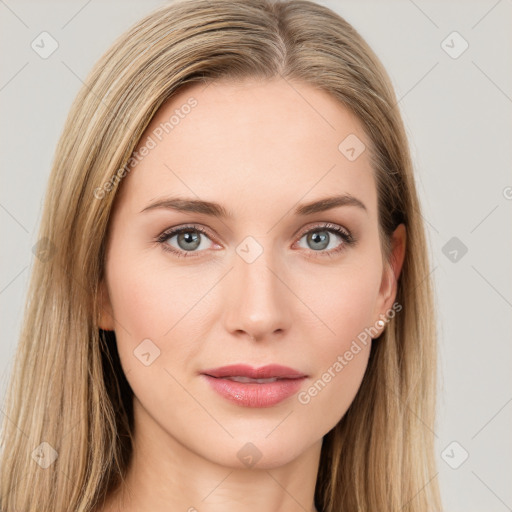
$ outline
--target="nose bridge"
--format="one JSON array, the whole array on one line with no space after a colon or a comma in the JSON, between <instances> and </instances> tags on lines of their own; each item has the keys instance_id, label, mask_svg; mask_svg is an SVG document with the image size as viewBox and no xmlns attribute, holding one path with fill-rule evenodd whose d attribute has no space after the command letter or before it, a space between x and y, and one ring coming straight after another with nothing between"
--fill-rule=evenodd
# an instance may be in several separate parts
<instances>
[{"instance_id":1,"label":"nose bridge","mask_svg":"<svg viewBox=\"0 0 512 512\"><path fill-rule=\"evenodd\" d=\"M262 338L273 333L277 330L286 330L289 325L288 301L284 295L289 292L278 276L282 267L276 259L271 246L271 237L267 238L265 243L252 237L248 237L237 246L234 258L234 265L230 285L231 293L229 310L227 314L228 328L232 331L243 331L255 338Z\"/></svg>"}]
</instances>

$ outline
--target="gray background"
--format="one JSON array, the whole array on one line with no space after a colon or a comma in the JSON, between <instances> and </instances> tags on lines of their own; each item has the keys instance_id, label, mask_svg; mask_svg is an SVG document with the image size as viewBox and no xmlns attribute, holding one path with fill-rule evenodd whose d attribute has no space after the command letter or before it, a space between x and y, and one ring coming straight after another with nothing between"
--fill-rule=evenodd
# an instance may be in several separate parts
<instances>
[{"instance_id":1,"label":"gray background","mask_svg":"<svg viewBox=\"0 0 512 512\"><path fill-rule=\"evenodd\" d=\"M446 511L512 511L512 397L511 374L512 288L511 283L512 143L512 0L448 1L405 0L373 1L321 1L351 22L381 58L393 81L410 141L428 235L437 303L441 382L436 437L439 478ZM72 101L90 68L119 34L162 1L81 1L53 2L0 1L0 109L1 180L0 201L1 249L0 300L1 322L0 367L0 397L2 401L18 335L44 193L57 140ZM30 46L43 30L49 32L60 46L51 56L43 60ZM463 40L449 36L457 30L470 46L455 58L451 57L462 49Z\"/></svg>"}]
</instances>

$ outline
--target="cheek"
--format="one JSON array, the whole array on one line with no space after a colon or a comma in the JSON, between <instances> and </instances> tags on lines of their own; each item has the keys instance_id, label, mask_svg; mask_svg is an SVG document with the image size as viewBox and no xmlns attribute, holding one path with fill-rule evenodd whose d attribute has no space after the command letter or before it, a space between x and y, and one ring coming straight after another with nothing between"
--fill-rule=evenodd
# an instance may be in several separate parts
<instances>
[{"instance_id":1,"label":"cheek","mask_svg":"<svg viewBox=\"0 0 512 512\"><path fill-rule=\"evenodd\" d=\"M123 370L128 381L135 394L147 410L158 415L160 410L164 420L175 410L180 411L179 416L185 418L194 412L194 403L179 383L184 381L182 374L184 368L190 368L189 361L193 360L199 348L191 342L195 337L193 329L197 327L198 311L205 315L199 302L200 297L213 283L209 284L210 278L202 274L179 271L178 267L170 268L143 256L131 255L126 250L121 257L113 252L108 272L110 298L114 315L117 347ZM203 284L199 283L200 276Z\"/></svg>"},{"instance_id":2,"label":"cheek","mask_svg":"<svg viewBox=\"0 0 512 512\"><path fill-rule=\"evenodd\" d=\"M138 248L132 252L128 246L127 250L119 250L111 254L108 273L110 297L115 317L120 327L138 336L161 338L186 314L188 309L200 298L199 290L207 286L210 279L207 271L192 271L190 267L180 268L179 263L169 264L163 256L156 257L153 248L147 253Z\"/></svg>"},{"instance_id":3,"label":"cheek","mask_svg":"<svg viewBox=\"0 0 512 512\"><path fill-rule=\"evenodd\" d=\"M343 336L356 334L357 330L366 326L371 322L378 291L378 283L367 273L357 273L353 271L342 275L337 283L333 278L323 288L323 296L318 297L323 315L333 331Z\"/></svg>"},{"instance_id":4,"label":"cheek","mask_svg":"<svg viewBox=\"0 0 512 512\"><path fill-rule=\"evenodd\" d=\"M323 336L317 337L309 352L311 361L315 361L316 372L307 388L297 396L298 402L309 412L304 416L312 421L319 421L326 431L333 427L345 413L355 397L360 387L367 365L372 343L370 327L374 325L373 313L380 285L380 269L378 261L372 259L364 264L341 267L327 278L319 275L306 286L308 290L308 304L318 315L328 328L322 329ZM318 286L312 286L315 281Z\"/></svg>"},{"instance_id":5,"label":"cheek","mask_svg":"<svg viewBox=\"0 0 512 512\"><path fill-rule=\"evenodd\" d=\"M308 423L311 430L320 428L322 432L326 433L334 427L345 414L353 401L360 387L366 369L371 348L371 338L366 343L358 342L339 344L336 349L332 350L319 371L311 380L308 386L297 395L298 408L303 408L302 416Z\"/></svg>"},{"instance_id":6,"label":"cheek","mask_svg":"<svg viewBox=\"0 0 512 512\"><path fill-rule=\"evenodd\" d=\"M364 329L373 325L375 309L379 295L382 273L381 265L378 259L379 254L373 256L368 250L368 254L354 253L339 265L326 268L317 268L308 272L297 272L296 275L302 276L295 281L295 290L299 289L301 296L305 298L305 302L308 307L322 323L322 337L324 341L321 345L323 354L328 357L341 350ZM308 314L304 309L304 315Z\"/></svg>"},{"instance_id":7,"label":"cheek","mask_svg":"<svg viewBox=\"0 0 512 512\"><path fill-rule=\"evenodd\" d=\"M108 270L109 289L114 318L118 350L126 375L133 369L138 370L131 374L132 380L141 370L141 362L136 356L147 346L152 357L156 355L154 367L173 368L189 367L189 363L201 348L192 340L204 338L203 325L212 313L211 299L204 297L219 279L218 275L205 268L188 266L184 268L176 264L172 265L164 258L147 257L142 251L131 253L129 247L110 254Z\"/></svg>"}]
</instances>

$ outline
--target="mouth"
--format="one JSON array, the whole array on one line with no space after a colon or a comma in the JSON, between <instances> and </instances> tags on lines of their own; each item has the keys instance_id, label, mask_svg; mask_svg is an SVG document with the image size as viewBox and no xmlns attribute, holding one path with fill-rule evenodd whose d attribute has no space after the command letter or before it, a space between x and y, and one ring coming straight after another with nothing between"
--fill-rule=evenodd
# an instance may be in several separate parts
<instances>
[{"instance_id":1,"label":"mouth","mask_svg":"<svg viewBox=\"0 0 512 512\"><path fill-rule=\"evenodd\" d=\"M290 379L306 377L306 375L298 370L285 366L276 364L272 364L257 368L244 364L235 364L202 371L201 373L212 377L221 378L246 378L255 380L272 379Z\"/></svg>"},{"instance_id":2,"label":"mouth","mask_svg":"<svg viewBox=\"0 0 512 512\"><path fill-rule=\"evenodd\" d=\"M286 380L286 379L274 377L275 378L258 379L254 379L249 377L239 376L234 376L232 377L222 377L223 379L232 381L236 382L247 383L256 383L260 384L272 382L275 382L279 380ZM215 378L220 378L218 377L212 377Z\"/></svg>"},{"instance_id":3,"label":"mouth","mask_svg":"<svg viewBox=\"0 0 512 512\"><path fill-rule=\"evenodd\" d=\"M304 373L294 369L280 365L269 365L259 368L254 368L247 365L232 365L201 372L202 377L208 382L212 389L226 399L240 406L249 407L271 407L285 400L297 392L307 377Z\"/></svg>"}]
</instances>

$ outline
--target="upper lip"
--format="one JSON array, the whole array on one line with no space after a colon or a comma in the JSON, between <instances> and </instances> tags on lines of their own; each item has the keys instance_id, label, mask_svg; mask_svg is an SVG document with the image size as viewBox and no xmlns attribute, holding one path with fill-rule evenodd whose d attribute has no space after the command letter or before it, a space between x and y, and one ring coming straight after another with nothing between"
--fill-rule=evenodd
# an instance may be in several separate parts
<instances>
[{"instance_id":1,"label":"upper lip","mask_svg":"<svg viewBox=\"0 0 512 512\"><path fill-rule=\"evenodd\" d=\"M276 378L285 378L294 379L303 377L307 377L304 373L289 367L281 365L273 364L268 365L257 368L243 364L236 364L205 370L200 373L218 378L242 376L255 379Z\"/></svg>"}]
</instances>

